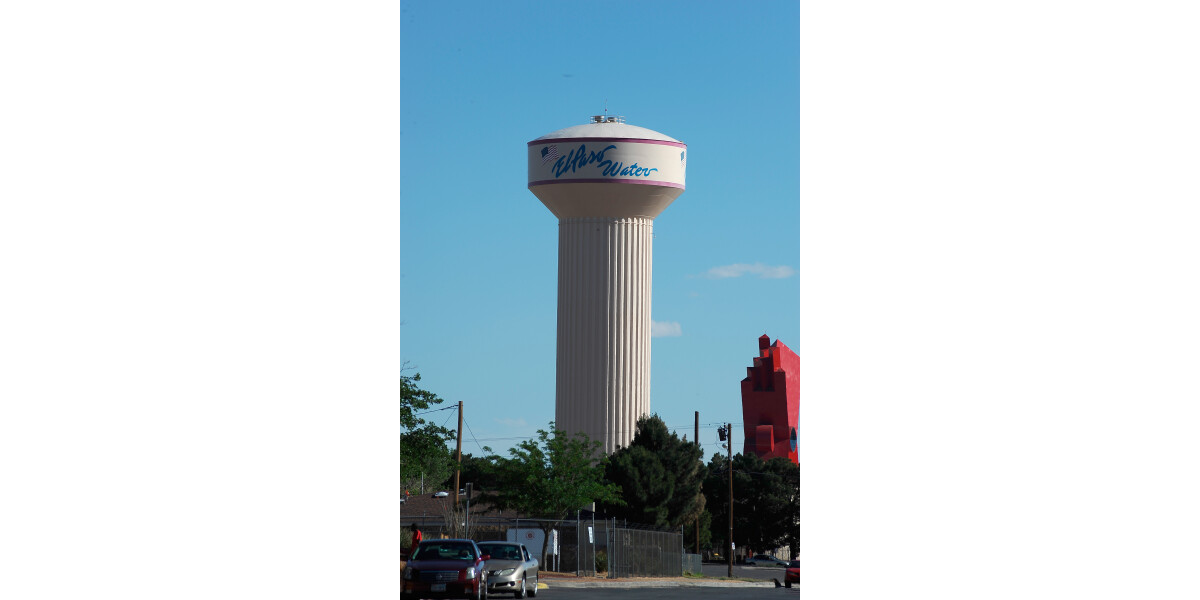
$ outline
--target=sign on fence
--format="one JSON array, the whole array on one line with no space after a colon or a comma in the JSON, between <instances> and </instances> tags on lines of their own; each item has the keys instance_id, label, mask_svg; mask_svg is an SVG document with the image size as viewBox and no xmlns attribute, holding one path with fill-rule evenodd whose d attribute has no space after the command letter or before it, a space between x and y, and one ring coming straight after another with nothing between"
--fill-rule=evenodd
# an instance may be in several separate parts
<instances>
[{"instance_id":1,"label":"sign on fence","mask_svg":"<svg viewBox=\"0 0 1200 600\"><path fill-rule=\"evenodd\" d=\"M506 541L524 544L531 554L540 558L544 549L545 543L545 537L544 532L539 528L522 529L510 528L506 534ZM554 549L549 553L554 554Z\"/></svg>"}]
</instances>

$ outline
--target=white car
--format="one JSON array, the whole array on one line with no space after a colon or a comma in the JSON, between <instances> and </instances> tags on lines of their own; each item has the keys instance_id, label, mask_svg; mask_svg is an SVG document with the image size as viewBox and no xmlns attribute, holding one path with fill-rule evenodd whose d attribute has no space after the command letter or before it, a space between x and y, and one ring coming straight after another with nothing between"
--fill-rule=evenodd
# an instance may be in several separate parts
<instances>
[{"instance_id":1,"label":"white car","mask_svg":"<svg viewBox=\"0 0 1200 600\"><path fill-rule=\"evenodd\" d=\"M444 491L440 491L435 493L431 496L434 498L441 498L448 497L448 492Z\"/></svg>"}]
</instances>

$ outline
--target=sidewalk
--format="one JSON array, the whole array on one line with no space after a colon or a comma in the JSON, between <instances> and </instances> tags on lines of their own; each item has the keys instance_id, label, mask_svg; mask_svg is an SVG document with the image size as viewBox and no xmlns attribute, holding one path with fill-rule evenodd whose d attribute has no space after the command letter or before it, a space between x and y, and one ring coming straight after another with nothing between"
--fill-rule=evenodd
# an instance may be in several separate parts
<instances>
[{"instance_id":1,"label":"sidewalk","mask_svg":"<svg viewBox=\"0 0 1200 600\"><path fill-rule=\"evenodd\" d=\"M577 577L572 574L541 572L539 576L539 589L544 584L548 589L561 588L668 588L693 587L763 588L775 588L774 581L760 581L726 580L710 578L672 577L621 578L611 579L600 577Z\"/></svg>"}]
</instances>

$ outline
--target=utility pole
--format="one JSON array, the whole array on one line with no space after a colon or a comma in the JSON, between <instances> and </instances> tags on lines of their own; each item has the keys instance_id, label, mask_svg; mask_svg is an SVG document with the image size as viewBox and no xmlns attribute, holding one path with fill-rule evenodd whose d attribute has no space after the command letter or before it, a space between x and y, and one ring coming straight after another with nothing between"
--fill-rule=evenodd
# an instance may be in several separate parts
<instances>
[{"instance_id":1,"label":"utility pole","mask_svg":"<svg viewBox=\"0 0 1200 600\"><path fill-rule=\"evenodd\" d=\"M732 538L733 532L733 479L732 456L732 428L731 424L726 424L726 429L728 441L727 445L728 457L729 483L729 488L728 511L729 515L728 532L728 569L727 576L732 578L733 554L733 542Z\"/></svg>"},{"instance_id":2,"label":"utility pole","mask_svg":"<svg viewBox=\"0 0 1200 600\"><path fill-rule=\"evenodd\" d=\"M461 459L462 432L463 416L463 405L462 401L458 401L458 425L456 449L456 459L457 463L455 472L454 485L455 508L457 509L459 505L459 489L460 481Z\"/></svg>"},{"instance_id":3,"label":"utility pole","mask_svg":"<svg viewBox=\"0 0 1200 600\"><path fill-rule=\"evenodd\" d=\"M703 465L703 452L699 434L699 412L695 410L695 422L694 439L696 442L697 446L701 448L701 460ZM699 515L695 522L695 533L694 544L695 552L698 556L700 553L700 536Z\"/></svg>"}]
</instances>

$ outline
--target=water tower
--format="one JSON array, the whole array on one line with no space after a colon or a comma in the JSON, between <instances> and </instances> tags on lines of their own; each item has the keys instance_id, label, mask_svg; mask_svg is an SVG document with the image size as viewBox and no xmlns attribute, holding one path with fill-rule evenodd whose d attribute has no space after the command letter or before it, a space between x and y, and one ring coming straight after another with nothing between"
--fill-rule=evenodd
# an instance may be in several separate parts
<instances>
[{"instance_id":1,"label":"water tower","mask_svg":"<svg viewBox=\"0 0 1200 600\"><path fill-rule=\"evenodd\" d=\"M685 190L686 144L649 129L626 124L622 117L596 116L588 123L561 129L528 142L528 188L559 220L557 353L556 358L556 426L568 433L584 432L608 454L632 440L637 418L649 412L652 243L653 220Z\"/></svg>"}]
</instances>

